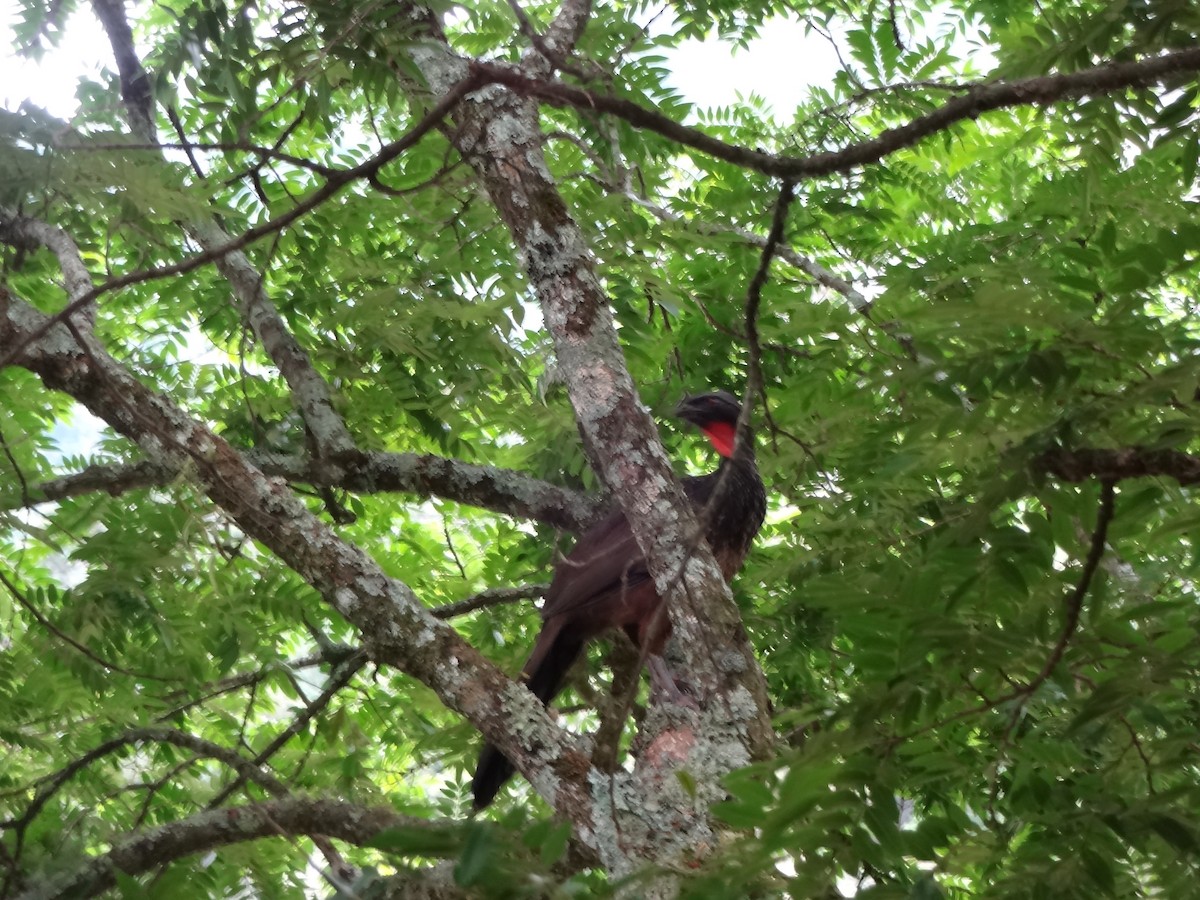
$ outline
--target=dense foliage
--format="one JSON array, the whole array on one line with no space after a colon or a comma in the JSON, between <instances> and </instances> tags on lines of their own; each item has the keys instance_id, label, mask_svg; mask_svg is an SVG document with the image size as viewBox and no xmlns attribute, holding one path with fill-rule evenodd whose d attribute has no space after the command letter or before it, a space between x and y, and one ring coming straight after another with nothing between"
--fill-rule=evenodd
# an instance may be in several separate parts
<instances>
[{"instance_id":1,"label":"dense foliage","mask_svg":"<svg viewBox=\"0 0 1200 900\"><path fill-rule=\"evenodd\" d=\"M1200 362L1197 66L1159 79L981 112L866 162L799 179L754 324L744 310L779 195L779 180L604 111L563 102L540 106L547 166L594 257L634 382L661 422L684 391L746 384L749 324L758 330L764 393L757 412L760 466L772 497L767 527L733 590L769 684L782 749L774 759L727 776L728 799L711 809L725 833L681 883L694 894L892 897L1191 897L1200 870L1200 544ZM462 825L479 733L418 680L361 656L362 635L275 554L253 541L183 473L125 484L106 479L145 453L106 425L85 456L61 452L68 435L96 421L24 367L0 371L0 825L1 896L13 896L143 830L272 793L209 752L210 744L257 763L294 794L380 804L442 825L390 829L374 848L338 844L368 897L376 877L438 858L455 859L458 884L496 895L607 891L603 869L564 856L569 832L522 783L481 820ZM233 237L282 214L413 127L437 100L413 61L424 51L391 5L166 0L129 9L166 151L129 136L117 73L79 86L79 114L65 124L29 107L2 113L0 206L60 228L97 281L185 261L200 251L179 223L214 214ZM395 159L243 248L361 449L452 457L595 493L600 485L588 462L522 254L447 131L435 129ZM560 80L665 113L731 145L797 158L854 146L966 95L971 84L1079 71L1198 46L1200 9L1186 1L690 2L597 4ZM121 364L242 450L297 456L313 446L291 391L231 296L229 277L210 264L134 282L99 296L95 334ZM506 516L432 489L429 496L294 479L307 504L432 608L494 588L543 583L569 535L544 519ZM843 63L795 109L773 109L755 95L724 109L694 109L670 86L669 49L707 34L744 47L784 16L835 43ZM324 890L309 840L275 837L187 857L118 883L130 896L288 896ZM557 12L558 3L523 4L525 28L504 0L438 8L455 52L516 63ZM518 670L539 623L526 598L452 618L463 637L510 673ZM66 306L60 259L7 230L4 281L9 292L50 314ZM36 54L93 15L84 5L26 3L17 41ZM598 648L561 701L573 730L590 733L610 672ZM707 470L712 454L682 429L662 431L680 472ZM98 465L93 488L46 501L44 484Z\"/></svg>"}]
</instances>

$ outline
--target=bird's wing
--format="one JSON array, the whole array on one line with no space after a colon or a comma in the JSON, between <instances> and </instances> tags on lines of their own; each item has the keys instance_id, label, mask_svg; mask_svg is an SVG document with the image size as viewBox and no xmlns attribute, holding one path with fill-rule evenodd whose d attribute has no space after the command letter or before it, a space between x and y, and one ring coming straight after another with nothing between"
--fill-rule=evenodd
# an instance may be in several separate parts
<instances>
[{"instance_id":1,"label":"bird's wing","mask_svg":"<svg viewBox=\"0 0 1200 900\"><path fill-rule=\"evenodd\" d=\"M647 565L622 511L618 507L581 536L573 549L557 566L541 612L543 619L577 610L593 603L603 602L650 581ZM713 489L712 476L682 478L682 483L686 494L695 506L703 506Z\"/></svg>"},{"instance_id":2,"label":"bird's wing","mask_svg":"<svg viewBox=\"0 0 1200 900\"><path fill-rule=\"evenodd\" d=\"M644 583L649 577L645 562L623 514L617 509L583 535L572 550L557 566L541 612L544 619L573 611Z\"/></svg>"}]
</instances>

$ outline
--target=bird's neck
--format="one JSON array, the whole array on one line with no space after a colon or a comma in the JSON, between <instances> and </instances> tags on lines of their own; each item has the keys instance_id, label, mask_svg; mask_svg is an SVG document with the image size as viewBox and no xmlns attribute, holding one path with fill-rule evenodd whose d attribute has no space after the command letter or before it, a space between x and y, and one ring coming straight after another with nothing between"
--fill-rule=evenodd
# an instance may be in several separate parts
<instances>
[{"instance_id":1,"label":"bird's neck","mask_svg":"<svg viewBox=\"0 0 1200 900\"><path fill-rule=\"evenodd\" d=\"M739 442L738 438L736 424L728 422L713 422L703 428L705 434L724 461L736 458L754 460L754 439L752 430L746 427Z\"/></svg>"}]
</instances>

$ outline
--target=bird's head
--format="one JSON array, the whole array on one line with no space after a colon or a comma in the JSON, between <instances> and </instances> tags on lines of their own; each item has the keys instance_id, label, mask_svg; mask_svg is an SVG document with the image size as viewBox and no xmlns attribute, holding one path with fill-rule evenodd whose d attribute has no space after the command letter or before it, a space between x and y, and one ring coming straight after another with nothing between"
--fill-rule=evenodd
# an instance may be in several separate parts
<instances>
[{"instance_id":1,"label":"bird's head","mask_svg":"<svg viewBox=\"0 0 1200 900\"><path fill-rule=\"evenodd\" d=\"M715 391L684 398L676 408L675 413L677 417L698 427L709 439L718 453L725 457L732 457L734 450L737 422L740 412L741 404L735 396L726 391Z\"/></svg>"}]
</instances>

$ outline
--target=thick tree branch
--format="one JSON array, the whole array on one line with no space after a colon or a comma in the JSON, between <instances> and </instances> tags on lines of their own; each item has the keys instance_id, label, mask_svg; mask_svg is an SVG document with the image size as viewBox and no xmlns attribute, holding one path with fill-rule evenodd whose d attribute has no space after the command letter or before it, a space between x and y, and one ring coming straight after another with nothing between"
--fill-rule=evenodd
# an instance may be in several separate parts
<instances>
[{"instance_id":1,"label":"thick tree branch","mask_svg":"<svg viewBox=\"0 0 1200 900\"><path fill-rule=\"evenodd\" d=\"M535 51L523 55L522 68L531 75L544 76L550 73L552 67L577 74L579 73L566 62L581 36L591 14L591 0L564 0L557 15L545 34L539 34L520 4L520 0L507 0L521 31L530 41Z\"/></svg>"},{"instance_id":2,"label":"thick tree branch","mask_svg":"<svg viewBox=\"0 0 1200 900\"><path fill-rule=\"evenodd\" d=\"M1034 467L1069 482L1079 482L1093 478L1108 481L1116 481L1133 478L1158 476L1172 478L1182 485L1200 484L1200 457L1175 450L1129 447L1113 449L1082 448L1073 450L1057 448L1046 451L1035 458Z\"/></svg>"},{"instance_id":3,"label":"thick tree branch","mask_svg":"<svg viewBox=\"0 0 1200 900\"><path fill-rule=\"evenodd\" d=\"M132 876L149 871L169 862L225 846L271 837L322 835L356 845L365 844L386 829L400 827L416 829L452 829L454 825L402 816L387 807L367 807L338 800L299 798L287 798L272 801L204 812L180 821L147 830L116 844L111 851L85 864L73 872L33 887L20 896L19 900L52 900L93 896L116 885L116 872Z\"/></svg>"},{"instance_id":4,"label":"thick tree branch","mask_svg":"<svg viewBox=\"0 0 1200 900\"><path fill-rule=\"evenodd\" d=\"M706 694L716 694L729 677L717 671L713 657L699 649L712 645L711 634L722 635L737 647L717 648L716 659L726 652L743 657L745 665L732 680L747 679L766 710L766 692L733 603L706 544L689 538L700 532L659 441L655 425L634 390L617 337L612 314L594 270L594 259L544 165L536 108L514 96L491 89L488 102L465 105L458 110L453 139L466 160L476 169L523 257L529 282L539 299L590 458L599 462L599 473L623 505L663 596L693 597L670 605L680 642L693 655L688 661L689 679ZM447 92L478 67L447 52L417 60L431 86ZM702 608L710 622L702 622L697 610ZM766 734L751 728L759 740ZM713 602L726 612L716 614Z\"/></svg>"},{"instance_id":5,"label":"thick tree branch","mask_svg":"<svg viewBox=\"0 0 1200 900\"><path fill-rule=\"evenodd\" d=\"M976 85L961 96L950 99L933 112L885 132L872 139L840 149L802 157L779 156L723 142L698 129L686 126L662 113L621 98L590 92L561 82L538 80L503 64L472 62L471 71L488 81L503 84L517 93L557 107L568 107L614 115L634 125L733 164L772 176L790 179L804 179L853 170L878 161L893 152L913 145L953 124L994 110L1027 105L1045 106L1065 99L1102 94L1164 82L1169 76L1200 71L1200 48L1188 48L1133 62L1111 62L1075 72Z\"/></svg>"},{"instance_id":6,"label":"thick tree branch","mask_svg":"<svg viewBox=\"0 0 1200 900\"><path fill-rule=\"evenodd\" d=\"M592 0L563 0L560 10L542 38L543 47L558 55L560 59L570 54L583 34L590 17L592 9Z\"/></svg>"},{"instance_id":7,"label":"thick tree branch","mask_svg":"<svg viewBox=\"0 0 1200 900\"><path fill-rule=\"evenodd\" d=\"M478 465L431 455L404 453L367 453L349 460L313 460L302 456L246 451L246 460L266 474L292 483L337 488L361 494L395 492L438 497L519 518L537 520L570 531L581 531L601 513L607 502L510 470ZM28 487L27 497L0 498L0 509L24 508L102 491L115 496L133 490L168 485L181 475L158 462L148 461L90 466L77 473Z\"/></svg>"},{"instance_id":8,"label":"thick tree branch","mask_svg":"<svg viewBox=\"0 0 1200 900\"><path fill-rule=\"evenodd\" d=\"M46 317L0 288L0 344L27 346L19 362L39 376L47 387L68 393L167 467L192 473L207 495L231 516L242 530L275 553L363 633L364 647L376 661L394 666L430 687L447 707L461 713L498 746L538 790L581 825L591 816L581 783L588 763L529 691L513 682L425 608L406 585L387 576L371 558L355 545L345 543L282 484L249 465L233 447L182 411L166 397L154 393L117 364L93 338L63 325L51 325L44 339L30 346L29 336L46 328Z\"/></svg>"},{"instance_id":9,"label":"thick tree branch","mask_svg":"<svg viewBox=\"0 0 1200 900\"><path fill-rule=\"evenodd\" d=\"M647 847L659 860L712 842L709 820L688 814L697 801L682 790L671 772L680 763L713 768L697 781L715 786L724 772L773 746L766 687L738 611L660 443L653 421L637 396L618 341L614 321L585 238L570 215L545 163L537 107L512 93L492 88L477 92L478 101L458 107L448 136L479 176L520 253L528 281L541 306L589 457L625 512L669 613L685 656L689 679L709 701L703 730L687 725L672 753L646 755L658 761L633 774L592 783L596 806L592 821L621 820L615 829L577 834L595 848L610 871L624 875L645 864ZM448 50L436 16L415 5L404 24L424 29L421 53L412 53L425 82L409 86L445 95L477 68ZM675 809L689 822L663 842L659 816ZM657 717L654 728L673 728L670 716ZM654 840L630 837L634 833L660 832Z\"/></svg>"}]
</instances>

